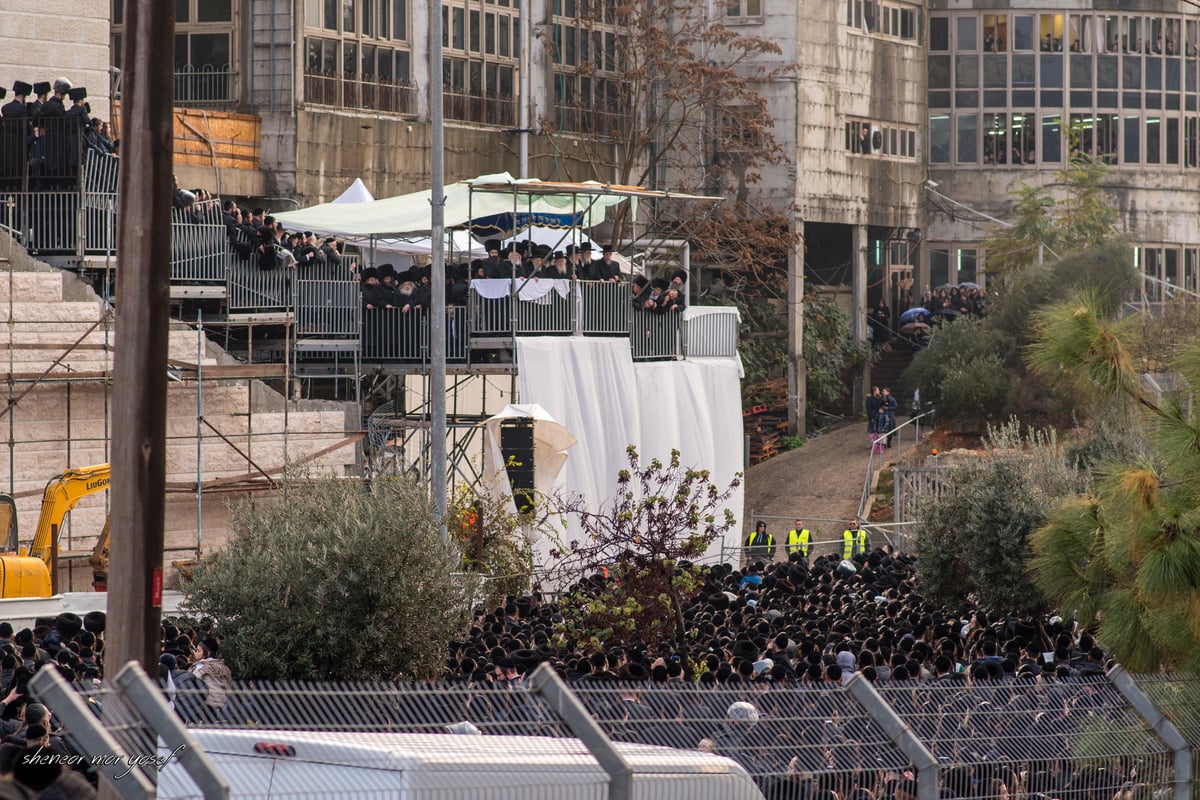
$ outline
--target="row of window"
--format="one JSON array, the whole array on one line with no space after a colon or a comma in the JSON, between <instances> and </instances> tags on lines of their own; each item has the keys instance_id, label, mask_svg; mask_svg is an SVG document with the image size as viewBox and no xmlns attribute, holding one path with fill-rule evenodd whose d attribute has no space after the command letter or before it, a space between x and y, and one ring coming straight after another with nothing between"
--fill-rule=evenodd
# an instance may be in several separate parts
<instances>
[{"instance_id":1,"label":"row of window","mask_svg":"<svg viewBox=\"0 0 1200 800\"><path fill-rule=\"evenodd\" d=\"M520 55L520 33L517 12L509 10L483 11L442 5L442 48L455 51L498 56L516 61Z\"/></svg>"},{"instance_id":2,"label":"row of window","mask_svg":"<svg viewBox=\"0 0 1200 800\"><path fill-rule=\"evenodd\" d=\"M1061 165L1065 153L1084 153L1111 165L1159 165L1196 167L1200 162L1200 118L1157 115L1071 114L1065 118L1060 114L1038 114L1031 112L931 115L929 132L929 159L931 164L952 163L963 165L1001 165L1015 167L1042 164Z\"/></svg>"},{"instance_id":3,"label":"row of window","mask_svg":"<svg viewBox=\"0 0 1200 800\"><path fill-rule=\"evenodd\" d=\"M992 52L1023 51L1097 53L1140 53L1144 54L1200 56L1200 43L1197 20L1155 16L1087 13L1079 14L1013 12L981 15L931 16L929 23L929 51L934 52L956 51L961 52Z\"/></svg>"},{"instance_id":4,"label":"row of window","mask_svg":"<svg viewBox=\"0 0 1200 800\"><path fill-rule=\"evenodd\" d=\"M1200 247L1191 246L1151 244L1132 247L1134 268L1141 274L1171 286L1181 287L1191 292L1200 292ZM930 286L935 287L946 284L958 284L969 281L983 283L985 278L984 263L984 252L972 246L957 246L934 243L929 251ZM1148 281L1144 290L1151 300L1157 300L1170 293L1165 287Z\"/></svg>"},{"instance_id":5,"label":"row of window","mask_svg":"<svg viewBox=\"0 0 1200 800\"><path fill-rule=\"evenodd\" d=\"M921 6L896 0L846 0L846 25L868 34L910 42L915 44L920 43L922 36L921 25Z\"/></svg>"},{"instance_id":6,"label":"row of window","mask_svg":"<svg viewBox=\"0 0 1200 800\"><path fill-rule=\"evenodd\" d=\"M916 160L918 154L916 127L883 122L873 122L865 120L850 120L845 123L845 146L847 151L856 155L872 155Z\"/></svg>"},{"instance_id":7,"label":"row of window","mask_svg":"<svg viewBox=\"0 0 1200 800\"><path fill-rule=\"evenodd\" d=\"M356 38L381 39L405 42L408 38L408 0L304 0L305 25L309 28L322 30Z\"/></svg>"}]
</instances>

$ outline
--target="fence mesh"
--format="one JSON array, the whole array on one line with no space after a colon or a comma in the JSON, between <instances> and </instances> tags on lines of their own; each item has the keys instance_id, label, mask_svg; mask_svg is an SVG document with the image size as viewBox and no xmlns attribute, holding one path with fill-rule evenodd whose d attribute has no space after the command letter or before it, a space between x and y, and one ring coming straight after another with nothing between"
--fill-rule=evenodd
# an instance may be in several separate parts
<instances>
[{"instance_id":1,"label":"fence mesh","mask_svg":"<svg viewBox=\"0 0 1200 800\"><path fill-rule=\"evenodd\" d=\"M634 683L576 680L568 689L633 769L636 798L766 798L770 800L915 800L923 775L895 739L909 730L936 760L937 796L946 800L1165 800L1174 788L1173 754L1106 677L1073 679L972 680L966 677L875 685L879 706L835 682L811 684L758 682L724 685L653 680ZM577 725L569 709L524 680L427 685L384 683L236 683L218 708L182 679L161 689L233 787L235 797L382 796L401 797L607 798L608 778L594 754L572 734ZM1194 744L1200 732L1200 677L1146 676L1137 683ZM89 706L129 754L154 752L155 740L124 700L107 689L85 692ZM169 758L158 777L160 798L200 797L199 787Z\"/></svg>"}]
</instances>

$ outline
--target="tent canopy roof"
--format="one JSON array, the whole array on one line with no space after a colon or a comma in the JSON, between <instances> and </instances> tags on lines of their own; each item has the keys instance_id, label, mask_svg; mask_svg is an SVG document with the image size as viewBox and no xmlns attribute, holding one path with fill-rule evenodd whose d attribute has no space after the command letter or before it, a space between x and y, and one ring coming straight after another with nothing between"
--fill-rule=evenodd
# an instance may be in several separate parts
<instances>
[{"instance_id":1,"label":"tent canopy roof","mask_svg":"<svg viewBox=\"0 0 1200 800\"><path fill-rule=\"evenodd\" d=\"M655 191L641 188L589 182L581 183L544 182L534 179L515 179L506 172L445 185L444 223L447 228L465 227L475 222L517 216L516 224L558 224L588 228L602 222L607 208L625 201L646 198L672 198L716 201L720 199ZM432 191L424 190L381 200L347 203L326 203L294 211L275 214L276 219L289 228L349 238L361 238L375 236L400 237L430 233Z\"/></svg>"}]
</instances>

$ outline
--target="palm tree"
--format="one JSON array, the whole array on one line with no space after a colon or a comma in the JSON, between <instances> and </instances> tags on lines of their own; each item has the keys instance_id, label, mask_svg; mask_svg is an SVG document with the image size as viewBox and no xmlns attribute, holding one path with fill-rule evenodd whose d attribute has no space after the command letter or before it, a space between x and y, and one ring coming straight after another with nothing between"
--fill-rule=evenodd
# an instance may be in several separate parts
<instances>
[{"instance_id":1,"label":"palm tree","mask_svg":"<svg viewBox=\"0 0 1200 800\"><path fill-rule=\"evenodd\" d=\"M1105 323L1091 297L1080 297L1043 308L1034 315L1034 340L1028 351L1029 364L1044 376L1064 381L1088 399L1129 412L1131 423L1144 425L1149 447L1144 458L1103 466L1088 495L1069 501L1052 513L1049 522L1033 535L1030 569L1035 582L1064 613L1097 630L1098 637L1131 671L1200 668L1200 415L1191 400L1189 386L1200 386L1200 340L1189 343L1171 359L1176 390L1148 389L1139 378L1130 350L1137 336L1131 323Z\"/></svg>"}]
</instances>

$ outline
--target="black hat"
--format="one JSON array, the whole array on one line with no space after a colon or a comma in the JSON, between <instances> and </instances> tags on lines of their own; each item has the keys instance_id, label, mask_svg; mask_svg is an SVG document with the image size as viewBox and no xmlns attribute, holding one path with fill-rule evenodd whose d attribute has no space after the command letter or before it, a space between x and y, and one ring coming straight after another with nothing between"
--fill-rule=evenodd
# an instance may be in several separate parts
<instances>
[{"instance_id":1,"label":"black hat","mask_svg":"<svg viewBox=\"0 0 1200 800\"><path fill-rule=\"evenodd\" d=\"M628 679L634 681L645 681L650 677L650 673L647 667L643 664L636 662L629 664L626 670Z\"/></svg>"},{"instance_id":2,"label":"black hat","mask_svg":"<svg viewBox=\"0 0 1200 800\"><path fill-rule=\"evenodd\" d=\"M323 243L325 244L329 244L335 242L335 237L330 236L323 239Z\"/></svg>"},{"instance_id":3,"label":"black hat","mask_svg":"<svg viewBox=\"0 0 1200 800\"><path fill-rule=\"evenodd\" d=\"M42 81L34 83L33 87L33 93L36 95L50 94L51 90L51 84L47 81Z\"/></svg>"},{"instance_id":4,"label":"black hat","mask_svg":"<svg viewBox=\"0 0 1200 800\"><path fill-rule=\"evenodd\" d=\"M554 260L563 259L566 257L563 251L553 251L552 257Z\"/></svg>"},{"instance_id":5,"label":"black hat","mask_svg":"<svg viewBox=\"0 0 1200 800\"><path fill-rule=\"evenodd\" d=\"M373 278L378 279L379 275L378 270L373 267L367 267L360 272L363 281Z\"/></svg>"},{"instance_id":6,"label":"black hat","mask_svg":"<svg viewBox=\"0 0 1200 800\"><path fill-rule=\"evenodd\" d=\"M311 237L314 235L312 231L306 231L302 233L305 238Z\"/></svg>"},{"instance_id":7,"label":"black hat","mask_svg":"<svg viewBox=\"0 0 1200 800\"><path fill-rule=\"evenodd\" d=\"M612 244L604 244L601 249L603 253L611 253L614 251Z\"/></svg>"},{"instance_id":8,"label":"black hat","mask_svg":"<svg viewBox=\"0 0 1200 800\"><path fill-rule=\"evenodd\" d=\"M17 80L18 81L14 81L12 89L15 95L26 96L32 93L34 87L30 84L26 82Z\"/></svg>"},{"instance_id":9,"label":"black hat","mask_svg":"<svg viewBox=\"0 0 1200 800\"><path fill-rule=\"evenodd\" d=\"M657 288L662 290L666 290L669 286L668 282L662 278L656 278L651 281L651 288Z\"/></svg>"},{"instance_id":10,"label":"black hat","mask_svg":"<svg viewBox=\"0 0 1200 800\"><path fill-rule=\"evenodd\" d=\"M544 258L552 253L551 247L547 245L537 245L534 249L533 257Z\"/></svg>"},{"instance_id":11,"label":"black hat","mask_svg":"<svg viewBox=\"0 0 1200 800\"><path fill-rule=\"evenodd\" d=\"M577 251L592 251L592 243L589 241L585 241L578 245Z\"/></svg>"},{"instance_id":12,"label":"black hat","mask_svg":"<svg viewBox=\"0 0 1200 800\"><path fill-rule=\"evenodd\" d=\"M410 269L396 274L396 283L416 283L420 281L419 271L415 268L410 268Z\"/></svg>"},{"instance_id":13,"label":"black hat","mask_svg":"<svg viewBox=\"0 0 1200 800\"><path fill-rule=\"evenodd\" d=\"M636 274L632 279L632 283L639 288L643 288L648 284L648 280L645 276L641 274Z\"/></svg>"},{"instance_id":14,"label":"black hat","mask_svg":"<svg viewBox=\"0 0 1200 800\"><path fill-rule=\"evenodd\" d=\"M578 251L574 244L568 244L566 247L565 252L568 256L573 254Z\"/></svg>"},{"instance_id":15,"label":"black hat","mask_svg":"<svg viewBox=\"0 0 1200 800\"><path fill-rule=\"evenodd\" d=\"M64 612L57 616L55 622L55 628L60 635L65 640L69 640L77 635L83 627L83 621L79 616L70 612Z\"/></svg>"},{"instance_id":16,"label":"black hat","mask_svg":"<svg viewBox=\"0 0 1200 800\"><path fill-rule=\"evenodd\" d=\"M688 278L688 273L684 270L678 269L672 272L672 279L679 279L682 283L686 283Z\"/></svg>"},{"instance_id":17,"label":"black hat","mask_svg":"<svg viewBox=\"0 0 1200 800\"><path fill-rule=\"evenodd\" d=\"M87 97L87 91L85 87L79 86L81 87L74 87L69 89L67 93L70 99L74 101L82 100Z\"/></svg>"},{"instance_id":18,"label":"black hat","mask_svg":"<svg viewBox=\"0 0 1200 800\"><path fill-rule=\"evenodd\" d=\"M386 263L379 266L377 269L378 276L381 280L385 277L395 277L396 271L394 267L390 263Z\"/></svg>"},{"instance_id":19,"label":"black hat","mask_svg":"<svg viewBox=\"0 0 1200 800\"><path fill-rule=\"evenodd\" d=\"M502 246L502 242L497 239L490 239L484 242L484 247L489 253L494 250L499 251Z\"/></svg>"},{"instance_id":20,"label":"black hat","mask_svg":"<svg viewBox=\"0 0 1200 800\"><path fill-rule=\"evenodd\" d=\"M98 611L87 612L83 618L83 625L84 629L94 634L99 634L104 632L106 625L106 613Z\"/></svg>"}]
</instances>

